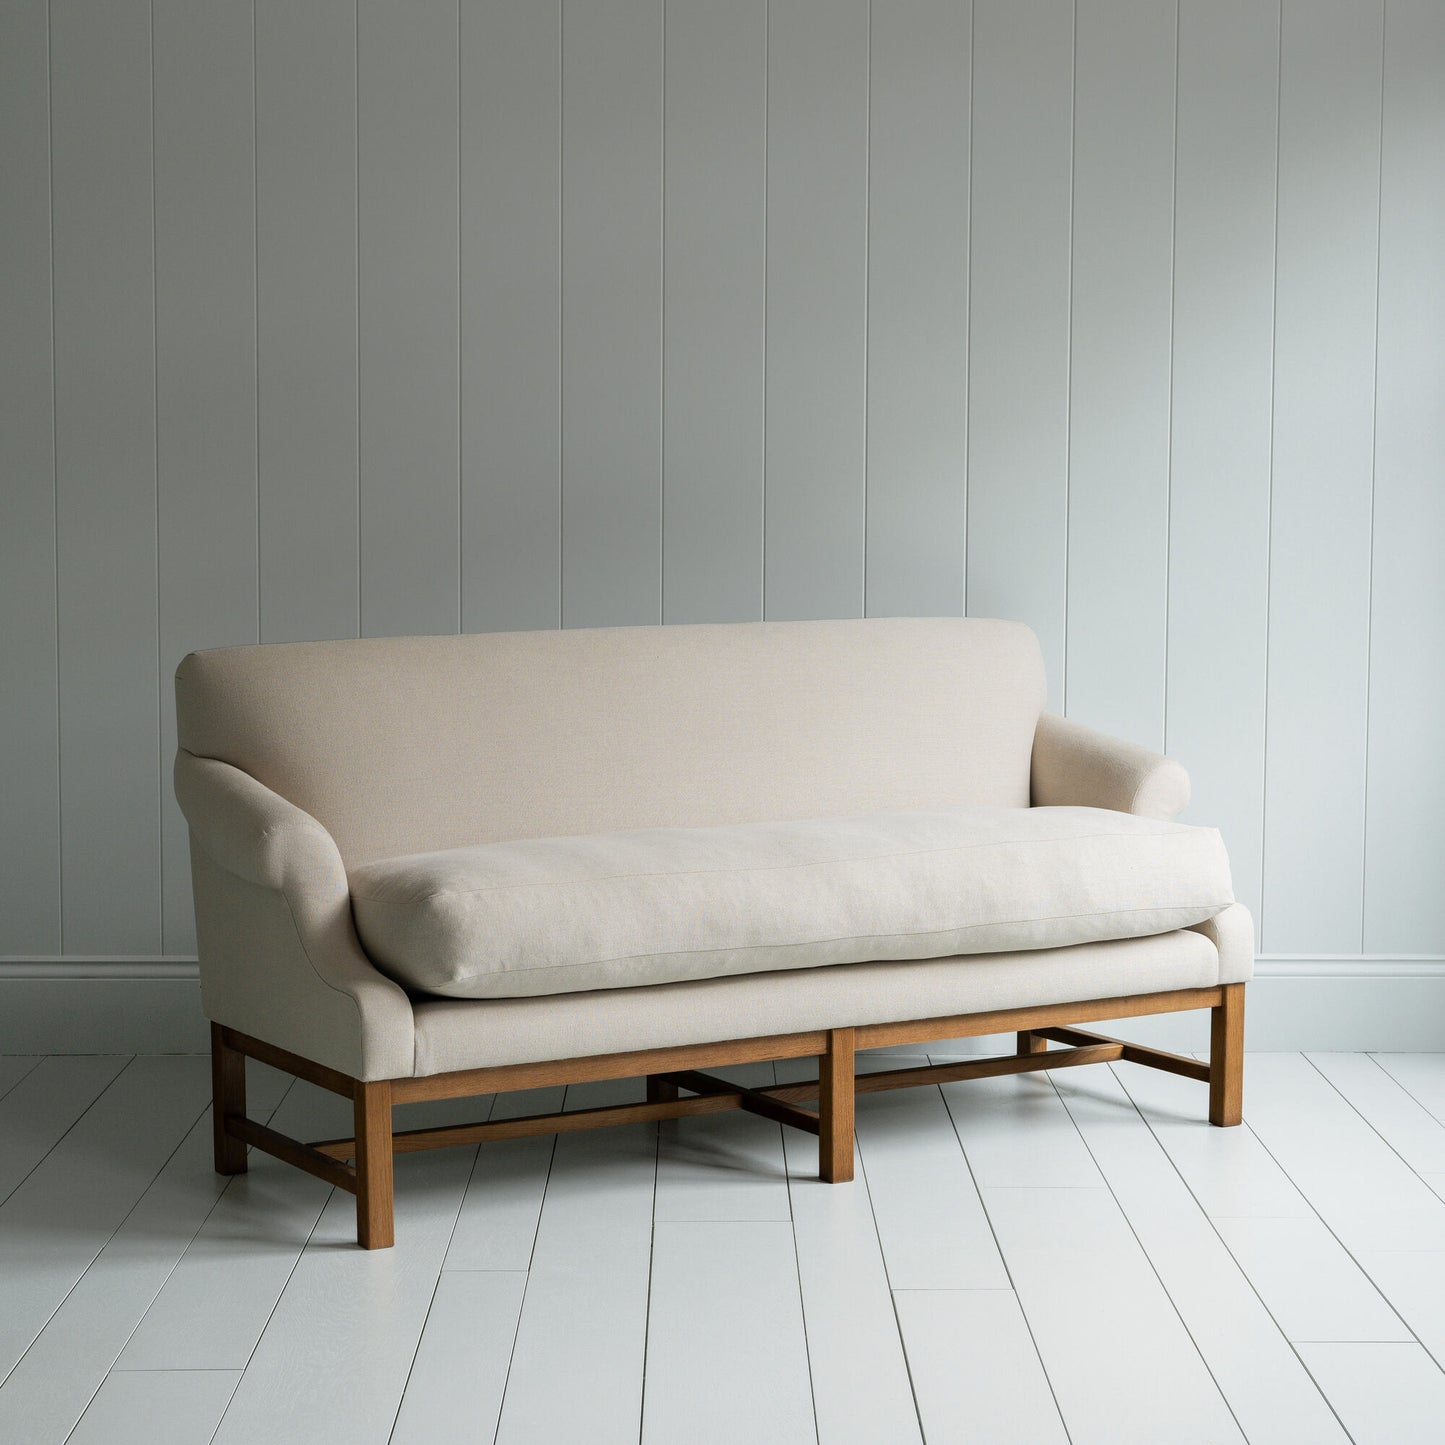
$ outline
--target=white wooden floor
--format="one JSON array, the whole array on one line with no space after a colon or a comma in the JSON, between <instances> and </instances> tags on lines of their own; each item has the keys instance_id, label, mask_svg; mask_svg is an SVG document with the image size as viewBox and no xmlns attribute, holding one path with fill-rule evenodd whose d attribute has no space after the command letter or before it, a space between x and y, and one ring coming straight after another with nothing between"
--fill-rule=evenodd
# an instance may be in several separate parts
<instances>
[{"instance_id":1,"label":"white wooden floor","mask_svg":"<svg viewBox=\"0 0 1445 1445\"><path fill-rule=\"evenodd\" d=\"M1244 1128L1215 1131L1202 1122L1203 1086L1123 1064L863 1097L858 1106L859 1177L851 1187L817 1183L815 1140L749 1115L725 1115L400 1158L396 1249L368 1254L353 1248L353 1199L258 1154L247 1176L223 1181L210 1170L207 1063L200 1058L0 1057L0 1441L163 1445L493 1441L506 1445L909 1442L1255 1442L1441 1442L1445 1425L1445 1055L1250 1055ZM252 1112L303 1138L348 1131L341 1101L262 1069L251 1075ZM559 1090L498 1097L492 1116L556 1107ZM570 1089L570 1106L640 1095L631 1082ZM479 1117L474 1101L416 1110L415 1119ZM767 1065L736 1071L740 1080L772 1079ZM805 1064L776 1066L778 1079L804 1076Z\"/></svg>"}]
</instances>

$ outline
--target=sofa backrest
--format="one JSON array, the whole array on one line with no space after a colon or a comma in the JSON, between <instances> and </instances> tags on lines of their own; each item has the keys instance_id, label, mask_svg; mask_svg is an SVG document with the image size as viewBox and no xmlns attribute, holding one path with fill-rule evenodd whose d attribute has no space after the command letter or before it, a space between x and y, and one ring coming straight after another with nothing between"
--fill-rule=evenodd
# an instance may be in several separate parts
<instances>
[{"instance_id":1,"label":"sofa backrest","mask_svg":"<svg viewBox=\"0 0 1445 1445\"><path fill-rule=\"evenodd\" d=\"M1046 691L1038 642L1025 625L1001 621L951 618L668 626L252 645L193 653L176 673L179 746L244 770L327 826L349 866L386 856L506 839L665 826L694 826L978 804L1028 806L1031 745Z\"/></svg>"}]
</instances>

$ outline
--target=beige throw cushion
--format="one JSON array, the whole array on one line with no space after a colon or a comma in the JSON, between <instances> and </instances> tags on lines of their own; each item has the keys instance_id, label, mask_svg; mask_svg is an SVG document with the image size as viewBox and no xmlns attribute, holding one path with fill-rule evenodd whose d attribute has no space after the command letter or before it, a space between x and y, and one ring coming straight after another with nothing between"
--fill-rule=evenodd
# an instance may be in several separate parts
<instances>
[{"instance_id":1,"label":"beige throw cushion","mask_svg":"<svg viewBox=\"0 0 1445 1445\"><path fill-rule=\"evenodd\" d=\"M403 984L425 993L466 998L496 998L603 989L833 964L1044 948L1162 933L1210 919L1233 902L1227 858L1218 831L1084 807L954 809L682 829L659 829L494 843L374 861L349 871L356 928L371 958Z\"/></svg>"}]
</instances>

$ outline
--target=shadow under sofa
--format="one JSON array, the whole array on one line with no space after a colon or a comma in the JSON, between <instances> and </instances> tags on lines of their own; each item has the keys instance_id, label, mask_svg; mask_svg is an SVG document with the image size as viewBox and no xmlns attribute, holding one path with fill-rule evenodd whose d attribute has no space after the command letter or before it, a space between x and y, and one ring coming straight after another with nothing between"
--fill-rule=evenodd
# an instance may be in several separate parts
<instances>
[{"instance_id":1,"label":"shadow under sofa","mask_svg":"<svg viewBox=\"0 0 1445 1445\"><path fill-rule=\"evenodd\" d=\"M394 1152L741 1108L817 1134L824 1180L852 1178L854 1093L1121 1059L1206 1081L1211 1123L1240 1122L1244 986L1253 968L1253 922L1231 894L1218 835L1172 823L1189 799L1180 764L1048 713L1038 642L1021 624L955 618L630 628L246 646L192 654L178 668L176 793L189 822L203 998L212 1026L216 1168L234 1174L254 1145L356 1194L359 1244L391 1245ZM393 1104L646 1074L646 1103L395 1133ZM353 1100L353 1136L302 1144L245 1117L244 1060L250 1055ZM1210 1063L1101 1037L1079 1023L1195 1008L1212 1009ZM1015 1054L854 1076L855 1050L999 1033L1017 1034ZM742 1061L818 1056L815 1082L740 1089L706 1072Z\"/></svg>"}]
</instances>

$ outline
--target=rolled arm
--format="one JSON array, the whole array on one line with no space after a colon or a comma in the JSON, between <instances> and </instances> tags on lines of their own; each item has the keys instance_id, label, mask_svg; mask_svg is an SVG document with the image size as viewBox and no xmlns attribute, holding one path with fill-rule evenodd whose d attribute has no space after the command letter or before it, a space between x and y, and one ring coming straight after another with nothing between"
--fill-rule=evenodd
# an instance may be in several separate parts
<instances>
[{"instance_id":1,"label":"rolled arm","mask_svg":"<svg viewBox=\"0 0 1445 1445\"><path fill-rule=\"evenodd\" d=\"M177 799L194 837L218 864L253 885L281 891L301 891L345 874L334 840L316 820L243 771L218 760L195 756L181 749L176 758L174 777Z\"/></svg>"},{"instance_id":2,"label":"rolled arm","mask_svg":"<svg viewBox=\"0 0 1445 1445\"><path fill-rule=\"evenodd\" d=\"M1254 924L1249 910L1243 904L1233 903L1213 918L1192 926L1191 930L1205 935L1215 946L1219 957L1220 969L1219 982L1224 984L1246 982L1253 977L1255 956Z\"/></svg>"},{"instance_id":3,"label":"rolled arm","mask_svg":"<svg viewBox=\"0 0 1445 1445\"><path fill-rule=\"evenodd\" d=\"M1152 751L1107 735L1055 714L1042 714L1037 727L1032 755L1031 801L1034 806L1088 806L1166 820L1177 817L1189 802L1190 786L1187 772L1179 762Z\"/></svg>"},{"instance_id":4,"label":"rolled arm","mask_svg":"<svg viewBox=\"0 0 1445 1445\"><path fill-rule=\"evenodd\" d=\"M176 796L189 825L203 1001L209 1018L363 1080L409 1076L414 1067L414 1026L410 1001L404 990L376 970L355 937L346 872L333 838L319 822L238 768L180 750L174 770Z\"/></svg>"}]
</instances>

